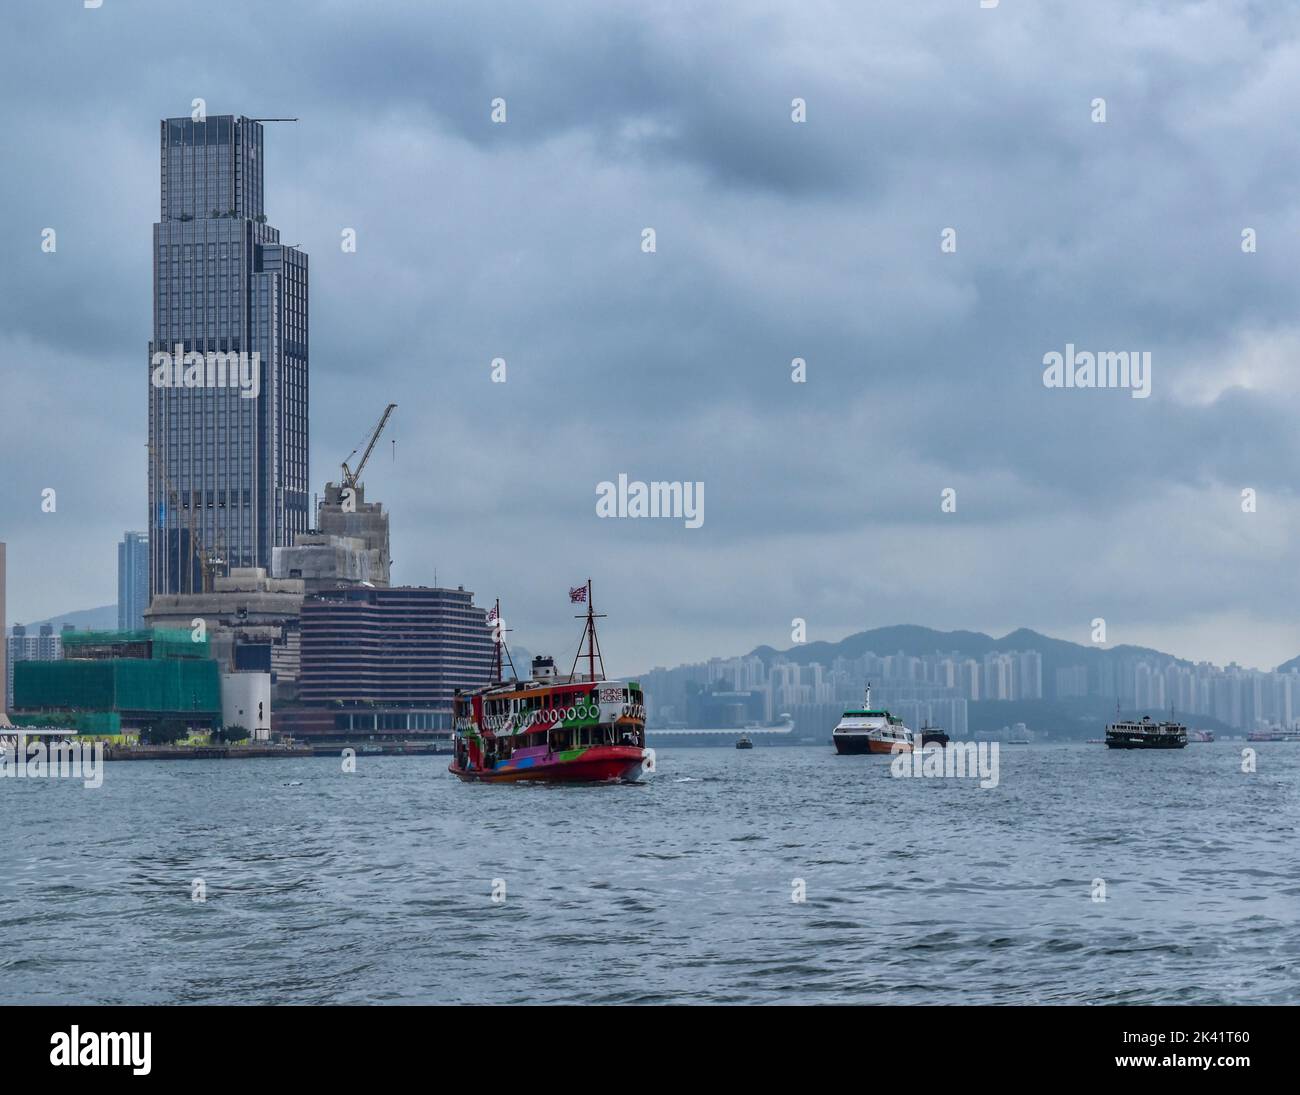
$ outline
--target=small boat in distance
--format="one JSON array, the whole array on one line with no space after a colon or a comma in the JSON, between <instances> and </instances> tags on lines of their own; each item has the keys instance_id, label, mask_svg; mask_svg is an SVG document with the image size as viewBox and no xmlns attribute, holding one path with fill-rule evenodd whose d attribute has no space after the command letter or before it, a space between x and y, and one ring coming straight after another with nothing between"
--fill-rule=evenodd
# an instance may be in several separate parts
<instances>
[{"instance_id":1,"label":"small boat in distance","mask_svg":"<svg viewBox=\"0 0 1300 1095\"><path fill-rule=\"evenodd\" d=\"M1183 749L1187 743L1187 729L1181 724L1171 721L1157 723L1148 716L1143 716L1140 721L1118 720L1106 727L1106 745L1112 749Z\"/></svg>"},{"instance_id":2,"label":"small boat in distance","mask_svg":"<svg viewBox=\"0 0 1300 1095\"><path fill-rule=\"evenodd\" d=\"M949 743L949 737L942 728L931 726L927 721L923 726L920 732L922 746L934 745L945 746Z\"/></svg>"},{"instance_id":3,"label":"small boat in distance","mask_svg":"<svg viewBox=\"0 0 1300 1095\"><path fill-rule=\"evenodd\" d=\"M735 748L739 750L746 750L754 748L752 739L746 735L742 735L735 743Z\"/></svg>"},{"instance_id":4,"label":"small boat in distance","mask_svg":"<svg viewBox=\"0 0 1300 1095\"><path fill-rule=\"evenodd\" d=\"M888 709L872 710L870 701L871 685L867 683L863 708L846 710L832 732L832 740L839 755L886 754L913 751L914 735L903 723L902 719L892 716Z\"/></svg>"},{"instance_id":5,"label":"small boat in distance","mask_svg":"<svg viewBox=\"0 0 1300 1095\"><path fill-rule=\"evenodd\" d=\"M487 619L497 623L493 683L468 693L457 691L454 701L454 756L448 770L465 782L551 781L556 782L634 782L655 772L655 751L645 747L645 708L639 682L606 680L596 633L590 581L569 591L573 603L587 603L583 639L587 646L588 674L575 672L583 653L581 643L570 675L559 677L552 657L534 657L531 680L503 679L502 652L509 658L500 626L499 602Z\"/></svg>"},{"instance_id":6,"label":"small boat in distance","mask_svg":"<svg viewBox=\"0 0 1300 1095\"><path fill-rule=\"evenodd\" d=\"M1212 743L1215 739L1214 735L1211 731L1203 730L1192 730L1188 732L1188 741L1198 743Z\"/></svg>"},{"instance_id":7,"label":"small boat in distance","mask_svg":"<svg viewBox=\"0 0 1300 1095\"><path fill-rule=\"evenodd\" d=\"M1300 729L1285 729L1280 727L1267 730L1250 732L1247 736L1247 741L1260 742L1300 742Z\"/></svg>"}]
</instances>

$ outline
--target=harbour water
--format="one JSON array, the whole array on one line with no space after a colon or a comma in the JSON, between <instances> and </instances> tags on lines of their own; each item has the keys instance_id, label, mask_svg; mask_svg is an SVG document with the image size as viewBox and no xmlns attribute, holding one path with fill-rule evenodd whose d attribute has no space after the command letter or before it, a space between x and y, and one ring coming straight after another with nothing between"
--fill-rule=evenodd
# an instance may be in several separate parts
<instances>
[{"instance_id":1,"label":"harbour water","mask_svg":"<svg viewBox=\"0 0 1300 1095\"><path fill-rule=\"evenodd\" d=\"M1093 745L1002 749L998 787L981 790L977 780L890 778L888 757L837 757L831 747L660 749L658 779L645 786L463 785L446 773L446 757L361 757L350 775L335 758L111 764L98 790L67 779L0 781L0 1000L6 1003L435 1003L440 1002L1295 1003L1300 911L1300 746L1258 743L1257 772L1241 772L1241 743L1221 742L1174 751L1118 753Z\"/></svg>"}]
</instances>

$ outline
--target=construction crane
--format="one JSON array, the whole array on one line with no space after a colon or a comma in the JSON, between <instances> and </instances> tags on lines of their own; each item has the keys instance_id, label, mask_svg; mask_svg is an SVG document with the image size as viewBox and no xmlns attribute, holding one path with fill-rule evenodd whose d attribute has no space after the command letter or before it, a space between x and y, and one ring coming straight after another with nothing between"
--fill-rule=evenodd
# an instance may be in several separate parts
<instances>
[{"instance_id":1,"label":"construction crane","mask_svg":"<svg viewBox=\"0 0 1300 1095\"><path fill-rule=\"evenodd\" d=\"M396 407L396 403L389 403L370 435L364 454L353 472L346 459L342 464L342 483L344 487L354 488L358 485L362 473L389 418ZM355 456L360 447L359 444L349 455L348 460Z\"/></svg>"}]
</instances>

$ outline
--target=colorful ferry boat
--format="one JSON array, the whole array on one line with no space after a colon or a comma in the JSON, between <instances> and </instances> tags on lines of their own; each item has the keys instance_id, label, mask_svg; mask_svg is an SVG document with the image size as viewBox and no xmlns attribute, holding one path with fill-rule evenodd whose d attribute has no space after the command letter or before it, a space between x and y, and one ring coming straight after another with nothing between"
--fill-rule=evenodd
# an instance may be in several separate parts
<instances>
[{"instance_id":1,"label":"colorful ferry boat","mask_svg":"<svg viewBox=\"0 0 1300 1095\"><path fill-rule=\"evenodd\" d=\"M530 680L503 680L502 652L509 657L499 625L493 685L467 693L457 692L454 707L454 754L448 770L464 781L491 782L549 781L554 782L637 782L655 772L655 750L646 748L644 695L638 682L606 680L595 629L590 584L570 590L571 600L588 604L583 639L587 646L587 674L577 672L582 647L568 676L558 676L552 657L534 657ZM499 603L491 618L499 622Z\"/></svg>"},{"instance_id":2,"label":"colorful ferry boat","mask_svg":"<svg viewBox=\"0 0 1300 1095\"><path fill-rule=\"evenodd\" d=\"M884 754L913 751L914 735L903 723L902 719L893 716L888 710L872 710L870 698L871 686L867 684L863 708L846 710L833 730L832 740L839 755L872 754Z\"/></svg>"}]
</instances>

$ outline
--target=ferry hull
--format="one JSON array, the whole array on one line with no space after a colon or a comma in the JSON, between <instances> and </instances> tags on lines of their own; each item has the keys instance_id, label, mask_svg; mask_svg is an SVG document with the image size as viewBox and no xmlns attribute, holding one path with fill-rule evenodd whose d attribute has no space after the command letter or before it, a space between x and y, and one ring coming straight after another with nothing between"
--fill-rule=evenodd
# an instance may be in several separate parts
<instances>
[{"instance_id":1,"label":"ferry hull","mask_svg":"<svg viewBox=\"0 0 1300 1095\"><path fill-rule=\"evenodd\" d=\"M887 754L894 752L894 744L875 739L863 734L834 734L832 738L838 754L842 755ZM907 743L899 743L897 752L912 752L912 746Z\"/></svg>"},{"instance_id":2,"label":"ferry hull","mask_svg":"<svg viewBox=\"0 0 1300 1095\"><path fill-rule=\"evenodd\" d=\"M464 781L495 783L534 781L592 783L634 781L654 772L654 752L632 746L593 746L581 749L552 754L550 759L543 757L526 757L519 760L511 759L493 769L461 768L454 761L448 770Z\"/></svg>"},{"instance_id":3,"label":"ferry hull","mask_svg":"<svg viewBox=\"0 0 1300 1095\"><path fill-rule=\"evenodd\" d=\"M1187 740L1171 737L1164 740L1134 736L1124 737L1107 737L1106 742L1107 747L1113 749L1180 749L1185 747Z\"/></svg>"}]
</instances>

